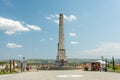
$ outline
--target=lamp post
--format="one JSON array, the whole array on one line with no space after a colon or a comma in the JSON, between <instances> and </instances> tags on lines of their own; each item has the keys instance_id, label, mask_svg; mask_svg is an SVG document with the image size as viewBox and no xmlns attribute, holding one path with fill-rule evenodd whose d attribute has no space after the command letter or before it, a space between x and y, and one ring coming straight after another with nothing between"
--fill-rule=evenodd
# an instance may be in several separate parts
<instances>
[{"instance_id":1,"label":"lamp post","mask_svg":"<svg viewBox=\"0 0 120 80\"><path fill-rule=\"evenodd\" d=\"M23 73L25 69L25 57L23 57Z\"/></svg>"},{"instance_id":2,"label":"lamp post","mask_svg":"<svg viewBox=\"0 0 120 80\"><path fill-rule=\"evenodd\" d=\"M106 73L107 72L108 64L108 62L106 58L105 69Z\"/></svg>"},{"instance_id":3,"label":"lamp post","mask_svg":"<svg viewBox=\"0 0 120 80\"><path fill-rule=\"evenodd\" d=\"M25 67L25 63L24 60L25 62L25 57L22 56L24 55L17 55L21 58L20 63L21 72L24 72Z\"/></svg>"}]
</instances>

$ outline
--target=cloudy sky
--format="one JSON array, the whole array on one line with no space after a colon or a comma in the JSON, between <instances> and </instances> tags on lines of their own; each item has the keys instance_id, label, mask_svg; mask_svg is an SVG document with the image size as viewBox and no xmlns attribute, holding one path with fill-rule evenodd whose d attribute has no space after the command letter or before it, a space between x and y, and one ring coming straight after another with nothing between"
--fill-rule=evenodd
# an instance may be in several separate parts
<instances>
[{"instance_id":1,"label":"cloudy sky","mask_svg":"<svg viewBox=\"0 0 120 80\"><path fill-rule=\"evenodd\" d=\"M120 58L120 4L119 6L120 2L119 0L0 0L0 59L18 59L22 56L26 57L27 59L34 58L40 58L44 59L48 58L51 59L55 59L57 54L58 34L58 27L59 29L58 22L58 18L60 13L64 13L64 18L65 38L65 42L66 54L68 58L101 58L102 55L106 58L110 58L115 55L115 58Z\"/></svg>"}]
</instances>

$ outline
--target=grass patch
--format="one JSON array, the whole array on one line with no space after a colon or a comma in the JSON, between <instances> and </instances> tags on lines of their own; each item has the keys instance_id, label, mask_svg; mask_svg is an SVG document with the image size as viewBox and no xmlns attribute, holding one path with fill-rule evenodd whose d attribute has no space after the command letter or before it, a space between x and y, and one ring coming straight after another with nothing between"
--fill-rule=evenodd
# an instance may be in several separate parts
<instances>
[{"instance_id":1,"label":"grass patch","mask_svg":"<svg viewBox=\"0 0 120 80\"><path fill-rule=\"evenodd\" d=\"M14 71L8 72L10 71L0 71L0 75L10 74L14 74L19 72Z\"/></svg>"}]
</instances>

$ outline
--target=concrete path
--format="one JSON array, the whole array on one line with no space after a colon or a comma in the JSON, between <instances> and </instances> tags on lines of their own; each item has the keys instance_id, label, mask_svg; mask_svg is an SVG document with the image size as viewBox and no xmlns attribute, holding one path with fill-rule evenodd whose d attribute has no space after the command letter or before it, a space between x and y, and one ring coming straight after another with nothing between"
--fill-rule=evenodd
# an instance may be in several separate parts
<instances>
[{"instance_id":1,"label":"concrete path","mask_svg":"<svg viewBox=\"0 0 120 80\"><path fill-rule=\"evenodd\" d=\"M120 80L120 73L104 72L94 72L88 71L72 70L63 70L61 71L45 71L27 72L15 74L4 75L0 75L0 80Z\"/></svg>"}]
</instances>

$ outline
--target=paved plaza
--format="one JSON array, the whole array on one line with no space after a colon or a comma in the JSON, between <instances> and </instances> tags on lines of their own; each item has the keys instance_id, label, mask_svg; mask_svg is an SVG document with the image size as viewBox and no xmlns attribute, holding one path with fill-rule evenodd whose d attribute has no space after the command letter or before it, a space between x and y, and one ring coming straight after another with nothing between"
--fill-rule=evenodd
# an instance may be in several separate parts
<instances>
[{"instance_id":1,"label":"paved plaza","mask_svg":"<svg viewBox=\"0 0 120 80\"><path fill-rule=\"evenodd\" d=\"M26 72L14 74L4 75L0 75L0 80L120 80L120 73L104 72L97 72L89 71L73 70L63 70L59 71L42 71Z\"/></svg>"}]
</instances>

